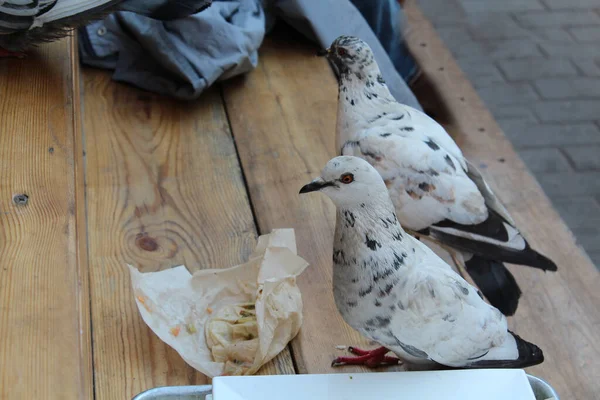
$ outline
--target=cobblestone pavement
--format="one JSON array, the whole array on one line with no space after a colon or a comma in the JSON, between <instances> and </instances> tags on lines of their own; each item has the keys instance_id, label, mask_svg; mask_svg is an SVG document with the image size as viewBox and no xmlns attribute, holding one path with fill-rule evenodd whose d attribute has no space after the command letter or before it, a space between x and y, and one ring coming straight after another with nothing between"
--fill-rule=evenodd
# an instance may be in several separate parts
<instances>
[{"instance_id":1,"label":"cobblestone pavement","mask_svg":"<svg viewBox=\"0 0 600 400\"><path fill-rule=\"evenodd\" d=\"M418 5L432 22L462 68L524 161L540 183L556 208L596 265L600 269L600 0L417 0Z\"/></svg>"}]
</instances>

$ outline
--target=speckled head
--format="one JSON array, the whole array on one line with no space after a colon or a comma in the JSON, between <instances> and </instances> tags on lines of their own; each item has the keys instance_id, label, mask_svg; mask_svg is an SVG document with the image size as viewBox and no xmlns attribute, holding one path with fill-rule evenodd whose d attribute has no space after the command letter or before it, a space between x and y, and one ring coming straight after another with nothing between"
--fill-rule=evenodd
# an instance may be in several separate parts
<instances>
[{"instance_id":1,"label":"speckled head","mask_svg":"<svg viewBox=\"0 0 600 400\"><path fill-rule=\"evenodd\" d=\"M359 79L365 79L368 74L371 74L373 78L380 74L379 68L375 61L373 53L369 45L361 39L351 36L341 36L334 40L330 47L323 53L327 58L333 62L341 77L354 75Z\"/></svg>"},{"instance_id":2,"label":"speckled head","mask_svg":"<svg viewBox=\"0 0 600 400\"><path fill-rule=\"evenodd\" d=\"M301 194L310 192L319 191L327 195L334 203L338 207L348 209L361 207L361 205L369 205L375 202L381 203L382 201L391 204L388 192L384 182L377 170L371 166L368 162L360 158L352 156L339 156L330 160L323 169L321 175L310 183L304 186L300 191Z\"/></svg>"}]
</instances>

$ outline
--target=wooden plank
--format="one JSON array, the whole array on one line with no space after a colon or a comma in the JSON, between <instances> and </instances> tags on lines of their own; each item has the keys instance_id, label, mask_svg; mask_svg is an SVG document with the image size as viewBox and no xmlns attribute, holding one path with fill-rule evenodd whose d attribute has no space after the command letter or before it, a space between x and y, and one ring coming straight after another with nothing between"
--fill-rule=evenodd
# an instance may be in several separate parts
<instances>
[{"instance_id":1,"label":"wooden plank","mask_svg":"<svg viewBox=\"0 0 600 400\"><path fill-rule=\"evenodd\" d=\"M88 272L86 263L85 230L83 225L84 211L79 201L83 195L80 165L77 161L79 125L77 114L79 95L77 85L78 67L75 42L70 38L41 47L23 60L4 60L0 63L0 185L0 399L33 398L88 399L92 397L92 384L88 288ZM11 201L16 193L29 195L27 204L19 206Z\"/></svg>"},{"instance_id":2,"label":"wooden plank","mask_svg":"<svg viewBox=\"0 0 600 400\"><path fill-rule=\"evenodd\" d=\"M88 399L93 397L93 366L90 298L90 274L88 261L87 234L87 222L85 198L85 182L84 147L82 128L81 74L77 36L69 37L70 49L72 96L71 104L73 108L73 143L74 147L73 156L75 199L76 208L75 219L76 229L75 248L77 252L77 262L79 274L77 306L80 311L80 348L81 368L79 372L81 377L81 393L80 398Z\"/></svg>"},{"instance_id":3,"label":"wooden plank","mask_svg":"<svg viewBox=\"0 0 600 400\"><path fill-rule=\"evenodd\" d=\"M481 165L484 175L513 216L517 224L534 247L555 261L559 269L558 273L546 273L520 266L509 266L522 288L524 293L515 317L510 320L511 327L524 337L539 345L544 351L546 359L542 365L527 369L531 373L549 381L558 391L559 396L572 399L596 399L600 390L600 365L597 361L600 357L600 345L596 339L600 325L600 274L582 250L578 248L572 235L495 121L433 28L412 0L405 7L409 23L407 40L411 50L424 71L425 81L420 99L432 106L433 113L442 119L465 153L476 165Z\"/></svg>"},{"instance_id":4,"label":"wooden plank","mask_svg":"<svg viewBox=\"0 0 600 400\"><path fill-rule=\"evenodd\" d=\"M141 319L135 304L126 263L134 264L143 271L155 271L184 264L192 271L204 268L229 267L245 261L255 245L256 231L250 206L220 95L216 89L207 91L198 102L184 103L146 93L111 81L107 74L101 71L85 70L85 113L84 121L87 155L87 185L89 252L91 275L94 359L96 395L98 399L128 398L142 391L156 386L202 384L208 382L205 377L188 366L177 353L157 338ZM294 369L288 351L264 369L270 373L284 373Z\"/></svg>"},{"instance_id":5,"label":"wooden plank","mask_svg":"<svg viewBox=\"0 0 600 400\"><path fill-rule=\"evenodd\" d=\"M276 34L268 36L261 48L258 68L247 76L224 83L225 99L232 128L244 170L260 231L266 232L274 228L292 227L296 230L299 254L312 265L297 279L303 295L304 309L304 323L299 335L292 343L294 359L300 373L331 373L365 370L359 367L330 368L331 360L344 353L336 349L337 345L370 346L366 341L343 321L334 304L332 290L332 247L335 218L335 210L331 202L323 196L298 196L299 189L319 174L327 161L334 156L335 124L337 101L337 85L333 74L325 59L314 56L317 48L288 30L278 30Z\"/></svg>"}]
</instances>

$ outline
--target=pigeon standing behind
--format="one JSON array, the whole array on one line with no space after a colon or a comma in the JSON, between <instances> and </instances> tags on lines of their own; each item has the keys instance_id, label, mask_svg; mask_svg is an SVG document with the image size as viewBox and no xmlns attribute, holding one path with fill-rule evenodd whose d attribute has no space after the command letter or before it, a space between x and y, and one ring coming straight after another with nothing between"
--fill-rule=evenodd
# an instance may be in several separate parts
<instances>
[{"instance_id":1,"label":"pigeon standing behind","mask_svg":"<svg viewBox=\"0 0 600 400\"><path fill-rule=\"evenodd\" d=\"M415 364L436 364L457 368L523 368L541 363L544 359L542 350L509 331L506 318L500 311L484 301L476 289L463 279L447 264L425 245L405 232L398 221L394 207L381 175L366 161L358 157L340 156L329 161L318 178L303 187L299 193L320 191L329 197L337 207L337 214L333 253L333 289L336 306L346 322L367 338L379 343L382 347L371 351L351 349L359 357L341 357L333 361L333 365L362 364L369 366L397 363L398 359L385 356L390 350L403 360Z\"/></svg>"},{"instance_id":2,"label":"pigeon standing behind","mask_svg":"<svg viewBox=\"0 0 600 400\"><path fill-rule=\"evenodd\" d=\"M382 176L388 188L402 225L417 236L425 236L441 244L452 253L460 252L465 262L465 268L489 301L506 315L513 315L516 311L521 291L514 278L503 262L525 265L544 270L557 271L555 263L532 249L516 227L513 220L486 183L478 170L466 160L459 148L443 127L425 114L411 107L397 103L387 88L370 48L365 42L355 37L341 36L324 52L337 69L339 77L339 91L336 141L341 154L358 156L370 162Z\"/></svg>"},{"instance_id":3,"label":"pigeon standing behind","mask_svg":"<svg viewBox=\"0 0 600 400\"><path fill-rule=\"evenodd\" d=\"M54 41L65 36L73 29L86 25L94 20L101 19L112 12L121 11L130 11L153 18L164 20L178 19L201 11L209 6L213 0L0 0L0 58L15 57L23 57L26 50L31 47L41 43Z\"/></svg>"}]
</instances>

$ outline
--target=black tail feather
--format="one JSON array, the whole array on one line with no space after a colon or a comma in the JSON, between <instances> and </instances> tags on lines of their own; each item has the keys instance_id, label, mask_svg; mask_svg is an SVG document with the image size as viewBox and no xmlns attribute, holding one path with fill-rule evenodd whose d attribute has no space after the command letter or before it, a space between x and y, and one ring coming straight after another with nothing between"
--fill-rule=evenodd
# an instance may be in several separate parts
<instances>
[{"instance_id":1,"label":"black tail feather","mask_svg":"<svg viewBox=\"0 0 600 400\"><path fill-rule=\"evenodd\" d=\"M471 364L466 368L519 368L517 369L525 368L540 364L544 361L543 351L539 347L532 343L526 341L509 330L509 332L514 338L516 342L518 351L518 358L514 360L487 360L479 361Z\"/></svg>"},{"instance_id":2,"label":"black tail feather","mask_svg":"<svg viewBox=\"0 0 600 400\"><path fill-rule=\"evenodd\" d=\"M469 253L478 255L482 258L520 265L524 265L539 269L553 271L557 271L557 267L554 262L531 248L527 242L525 249L518 251L502 247L489 243L467 239L462 237L449 234L438 230L429 229L421 232L425 235L429 235L434 239L453 247Z\"/></svg>"},{"instance_id":3,"label":"black tail feather","mask_svg":"<svg viewBox=\"0 0 600 400\"><path fill-rule=\"evenodd\" d=\"M502 312L506 316L512 316L516 311L522 293L514 277L508 269L501 262L485 259L475 254L470 260L465 263L467 271L481 291L491 304Z\"/></svg>"},{"instance_id":4,"label":"black tail feather","mask_svg":"<svg viewBox=\"0 0 600 400\"><path fill-rule=\"evenodd\" d=\"M528 253L528 258L529 258L528 262L523 265L527 265L547 271L557 271L557 265L553 261L529 247L528 242L526 250Z\"/></svg>"}]
</instances>

